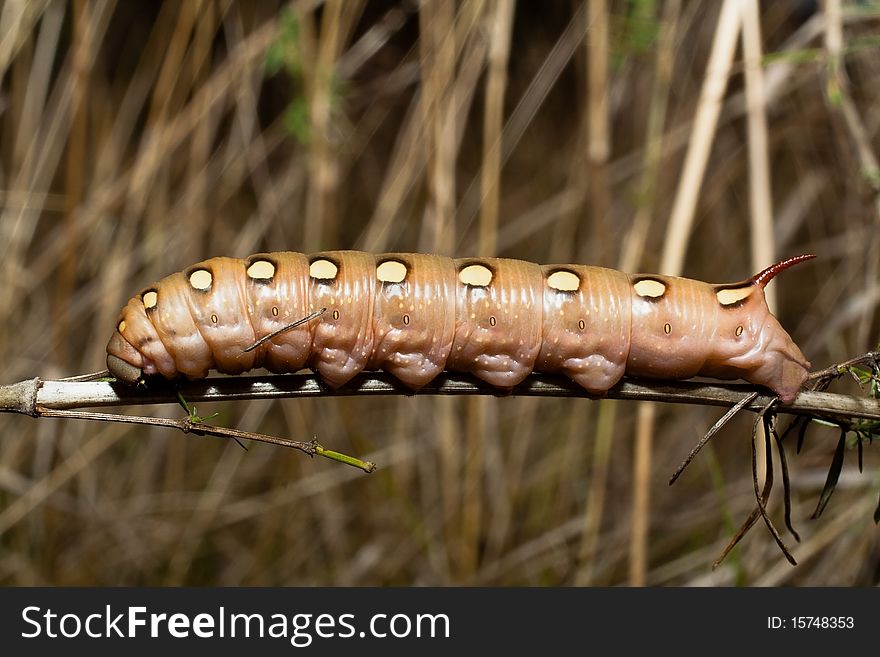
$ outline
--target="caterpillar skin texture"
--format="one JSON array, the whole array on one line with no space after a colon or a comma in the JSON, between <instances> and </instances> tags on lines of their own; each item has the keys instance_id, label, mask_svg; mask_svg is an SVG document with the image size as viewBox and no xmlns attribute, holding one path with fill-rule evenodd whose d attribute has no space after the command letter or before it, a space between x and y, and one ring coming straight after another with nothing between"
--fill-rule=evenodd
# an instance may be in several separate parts
<instances>
[{"instance_id":1,"label":"caterpillar skin texture","mask_svg":"<svg viewBox=\"0 0 880 657\"><path fill-rule=\"evenodd\" d=\"M564 374L593 394L603 394L625 374L668 379L684 379L699 375L725 379L741 379L771 388L784 403L792 401L806 378L810 364L766 306L763 288L776 273L811 256L800 256L778 263L746 281L725 286L661 275L629 275L615 270L583 265L540 265L518 260L487 258L454 259L433 255L398 253L377 255L351 251L334 251L308 255L292 252L257 254L243 260L218 256L167 277L133 297L123 309L107 348L107 367L118 380L133 385L146 374L199 379L212 369L234 375L260 366L278 374L310 367L335 389L363 370L386 370L413 390L425 385L445 369L472 374L500 389L511 389L533 371ZM244 351L257 340L324 307L325 313L275 337L249 352Z\"/></svg>"}]
</instances>

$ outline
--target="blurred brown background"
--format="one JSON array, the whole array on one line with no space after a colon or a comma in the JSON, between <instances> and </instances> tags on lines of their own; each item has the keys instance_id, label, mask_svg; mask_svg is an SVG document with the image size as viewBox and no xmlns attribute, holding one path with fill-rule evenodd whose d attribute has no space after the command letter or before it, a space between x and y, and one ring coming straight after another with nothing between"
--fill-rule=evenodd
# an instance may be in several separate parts
<instances>
[{"instance_id":1,"label":"blurred brown background","mask_svg":"<svg viewBox=\"0 0 880 657\"><path fill-rule=\"evenodd\" d=\"M820 258L783 275L773 285L779 319L818 368L859 354L878 345L880 190L880 3L651 0L513 3L508 0L261 2L223 0L144 2L7 0L0 5L0 350L4 384L33 376L59 377L100 369L118 309L141 286L208 256L347 248L509 256L541 262L586 262L635 271L660 271L720 282L741 280L777 258L812 251ZM730 424L673 488L667 476L721 411L680 405L640 409L636 404L579 400L394 398L233 403L218 407L223 424L303 439L317 434L325 445L380 463L374 475L278 448L183 436L175 431L0 416L0 583L12 584L190 585L393 584L870 585L880 579L880 534L871 519L880 482L877 448L867 450L865 474L858 474L852 452L824 517L810 521L836 440L834 429L812 428L805 453L790 455L800 567L790 568L760 523L717 571L709 566L753 505L747 416ZM157 407L130 410L176 417L180 409ZM781 525L781 498L775 492L770 511Z\"/></svg>"}]
</instances>

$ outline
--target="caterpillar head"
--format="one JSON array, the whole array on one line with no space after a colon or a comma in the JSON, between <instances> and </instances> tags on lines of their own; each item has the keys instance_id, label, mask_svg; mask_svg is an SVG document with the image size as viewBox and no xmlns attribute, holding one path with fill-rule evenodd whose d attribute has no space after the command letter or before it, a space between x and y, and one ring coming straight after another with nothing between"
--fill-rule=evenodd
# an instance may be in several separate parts
<instances>
[{"instance_id":1,"label":"caterpillar head","mask_svg":"<svg viewBox=\"0 0 880 657\"><path fill-rule=\"evenodd\" d=\"M737 284L715 286L715 295L720 307L713 353L707 361L702 373L727 378L739 378L771 388L785 404L794 400L807 376L811 364L768 309L763 288L779 272L795 264L816 257L812 255L801 255L779 262L747 280Z\"/></svg>"},{"instance_id":2,"label":"caterpillar head","mask_svg":"<svg viewBox=\"0 0 880 657\"><path fill-rule=\"evenodd\" d=\"M143 377L143 356L129 343L122 336L117 329L111 338L107 348L106 364L109 371L118 381L130 385L136 385ZM140 366L135 364L140 362Z\"/></svg>"}]
</instances>

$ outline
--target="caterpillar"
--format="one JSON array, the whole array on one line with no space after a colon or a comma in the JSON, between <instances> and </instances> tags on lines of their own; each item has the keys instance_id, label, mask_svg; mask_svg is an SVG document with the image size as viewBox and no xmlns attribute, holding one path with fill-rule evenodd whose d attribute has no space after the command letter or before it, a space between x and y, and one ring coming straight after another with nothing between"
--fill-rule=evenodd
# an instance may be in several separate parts
<instances>
[{"instance_id":1,"label":"caterpillar","mask_svg":"<svg viewBox=\"0 0 880 657\"><path fill-rule=\"evenodd\" d=\"M413 390L425 385L444 370L471 374L500 389L511 389L533 371L566 375L592 394L603 394L625 375L684 380L698 375L722 379L740 379L770 388L783 402L792 402L806 378L810 364L767 307L763 288L777 273L814 255L788 258L739 283L717 285L690 279L650 274L629 275L619 271L587 265L541 265L519 260L492 258L455 258L413 253L370 254L356 251L330 251L308 255L292 252L255 254L245 259L214 257L165 278L132 297L122 311L107 347L107 367L120 383L135 384L146 375L203 379L211 369L232 375L260 367L279 374L310 367L333 389L343 385L362 370L385 370Z\"/></svg>"}]
</instances>

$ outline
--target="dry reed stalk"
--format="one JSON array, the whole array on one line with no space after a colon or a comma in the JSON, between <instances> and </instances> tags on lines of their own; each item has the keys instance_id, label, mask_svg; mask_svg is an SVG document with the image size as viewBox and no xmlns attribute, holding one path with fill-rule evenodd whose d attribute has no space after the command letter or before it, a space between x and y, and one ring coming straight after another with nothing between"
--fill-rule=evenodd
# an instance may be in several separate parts
<instances>
[{"instance_id":1,"label":"dry reed stalk","mask_svg":"<svg viewBox=\"0 0 880 657\"><path fill-rule=\"evenodd\" d=\"M514 106L504 127L501 138L501 166L505 164L531 124L550 91L577 50L584 36L582 27L585 19L585 3L580 3L562 34L554 43L552 48L529 83L526 90ZM478 215L481 202L479 182L482 178L478 176L473 179L463 194L458 210L460 229L463 233L468 230L473 220Z\"/></svg>"},{"instance_id":2,"label":"dry reed stalk","mask_svg":"<svg viewBox=\"0 0 880 657\"><path fill-rule=\"evenodd\" d=\"M53 65L53 54L58 42L64 8L56 5L46 13L34 52L34 64L30 72L22 114L40 117L29 123L30 133L19 132L15 152L20 154L11 188L20 192L46 194L61 160L72 113L73 89L75 85L72 57L66 58L60 75L61 83L56 84L49 94L49 83ZM5 208L0 217L0 240L0 258L3 264L3 273L12 280L20 280L23 267L22 255L30 245L36 230L40 208L34 204L12 212ZM9 314L22 290L15 286L6 286L0 295L0 313ZM96 13L96 20L100 23L101 13ZM82 64L89 67L92 62L86 61ZM99 27L96 36L101 37Z\"/></svg>"},{"instance_id":3,"label":"dry reed stalk","mask_svg":"<svg viewBox=\"0 0 880 657\"><path fill-rule=\"evenodd\" d=\"M652 462L651 446L655 416L652 404L639 404L636 428L636 445L633 462L633 491L631 537L631 546L629 556L629 585L634 586L646 586L647 580L649 551L650 509L650 494L652 478Z\"/></svg>"},{"instance_id":4,"label":"dry reed stalk","mask_svg":"<svg viewBox=\"0 0 880 657\"><path fill-rule=\"evenodd\" d=\"M338 194L339 165L332 133L335 64L347 42L351 32L363 9L363 2L346 0L328 0L323 10L321 33L316 55L314 70L305 77L312 82L306 87L310 92L309 132L310 146L309 169L309 184L307 189L305 231L303 242L305 250L320 249L322 244L337 244L340 237L335 199Z\"/></svg>"},{"instance_id":5,"label":"dry reed stalk","mask_svg":"<svg viewBox=\"0 0 880 657\"><path fill-rule=\"evenodd\" d=\"M425 102L424 94L420 93L414 96L403 120L382 183L376 206L368 223L355 243L356 248L377 252L383 251L391 239L391 231L416 180L422 173L427 163L427 150L424 146L427 129L423 121ZM419 249L424 251L432 248L426 243L421 243Z\"/></svg>"},{"instance_id":6,"label":"dry reed stalk","mask_svg":"<svg viewBox=\"0 0 880 657\"><path fill-rule=\"evenodd\" d=\"M843 26L841 0L826 0L824 6L825 24L825 46L829 58L827 70L827 91L831 105L837 105L843 117L845 125L855 146L861 169L861 175L873 191L874 215L873 219L874 231L866 246L867 260L864 269L864 285L867 298L880 295L880 265L876 256L880 249L880 164L871 144L871 137L851 95L844 70L843 51ZM872 303L867 303L858 323L856 343L874 345L870 333L877 307L880 303L876 300Z\"/></svg>"},{"instance_id":7,"label":"dry reed stalk","mask_svg":"<svg viewBox=\"0 0 880 657\"><path fill-rule=\"evenodd\" d=\"M180 255L190 261L196 261L202 257L202 246L210 228L208 208L209 202L209 190L206 177L202 173L208 168L212 149L212 139L216 134L217 121L209 119L199 123L195 129L189 144L186 176L185 213L188 228L180 238ZM189 60L188 71L190 78L185 83L192 89L199 89L206 81L211 65L211 52L212 40L221 18L221 13L212 0L203 4L201 10L196 17L192 38L192 54ZM201 109L209 117L211 112ZM173 208L169 214L176 215ZM248 85L241 85L245 90Z\"/></svg>"},{"instance_id":8,"label":"dry reed stalk","mask_svg":"<svg viewBox=\"0 0 880 657\"><path fill-rule=\"evenodd\" d=\"M197 93L191 102L165 124L157 134L149 135L134 161L120 176L96 176L99 182L90 192L91 203L80 209L76 217L77 229L82 233L93 231L101 218L117 209L125 198L143 198L145 187L163 161L162 153L174 151L205 117L204 113L222 103L226 103L235 83L265 52L276 36L277 25L270 21L251 32L246 40L223 65L219 66L211 78ZM64 244L53 236L37 256L31 266L35 274L29 284L39 285L50 270L49 264L54 262ZM131 129L141 87L134 85L128 106L122 116L128 119L118 126L123 132ZM113 155L102 162L102 158L98 157L99 172L115 171L120 150L108 149ZM123 253L132 252L131 243L122 243ZM127 274L131 259L126 259L123 273ZM123 222L123 231L129 224Z\"/></svg>"},{"instance_id":9,"label":"dry reed stalk","mask_svg":"<svg viewBox=\"0 0 880 657\"><path fill-rule=\"evenodd\" d=\"M149 138L140 141L141 152L149 164L149 174L125 194L122 201L122 214L132 216L146 216L145 234L142 238L147 261L161 262L176 229L168 220L170 200L168 190L170 186L171 162L167 152L150 148ZM164 57L156 79L145 122L145 135L151 136L159 132L172 116L177 115L185 102L185 86L188 82L183 75L190 41L201 6L201 2L181 4L174 20L174 26L167 43Z\"/></svg>"},{"instance_id":10,"label":"dry reed stalk","mask_svg":"<svg viewBox=\"0 0 880 657\"><path fill-rule=\"evenodd\" d=\"M420 243L429 245L432 252L450 254L456 243L457 226L455 222L457 141L456 136L456 96L457 60L456 45L464 35L456 33L455 6L451 3L427 2L421 5L419 14L420 36L419 46L422 77L421 100L426 144L428 201L423 218ZM479 539L481 500L481 433L474 430L474 422L479 423L481 418L473 415L481 409L468 408L468 423L465 430L462 470L458 470L460 445L455 420L457 406L451 401L442 401L434 408L440 417L441 439L441 468L444 473L444 484L453 486L448 492L450 500L456 500L456 504L446 503L444 509L448 540L453 539L445 557L458 577L467 578L477 559L475 546Z\"/></svg>"},{"instance_id":11,"label":"dry reed stalk","mask_svg":"<svg viewBox=\"0 0 880 657\"><path fill-rule=\"evenodd\" d=\"M578 177L573 181L582 196L570 221L572 227L583 217L583 194L589 198L589 238L576 253L577 261L603 264L609 251L609 213L611 205L608 181L608 159L611 154L611 140L609 72L608 5L604 0L588 0L585 30L586 44L586 98L584 136L586 155L575 155L573 169ZM575 581L580 586L587 586L593 583L597 549L604 511L612 437L614 431L615 409L603 401L596 416L589 491L584 512L584 526Z\"/></svg>"},{"instance_id":12,"label":"dry reed stalk","mask_svg":"<svg viewBox=\"0 0 880 657\"><path fill-rule=\"evenodd\" d=\"M0 75L4 75L11 62L18 52L27 42L36 24L44 15L52 3L48 0L39 0L31 2L25 1L3 3L0 15L0 67Z\"/></svg>"},{"instance_id":13,"label":"dry reed stalk","mask_svg":"<svg viewBox=\"0 0 880 657\"><path fill-rule=\"evenodd\" d=\"M623 249L618 261L619 269L629 272L636 271L641 265L648 233L658 200L657 196L660 172L663 161L664 135L675 56L675 41L678 28L681 0L669 0L664 6L657 42L650 103L648 112L642 176L639 185L639 198L631 228L624 242Z\"/></svg>"},{"instance_id":14,"label":"dry reed stalk","mask_svg":"<svg viewBox=\"0 0 880 657\"><path fill-rule=\"evenodd\" d=\"M754 271L759 271L777 261L774 233L767 122L766 112L767 108L764 73L762 66L762 44L760 12L757 0L745 0L743 5L742 26L742 43L744 58L749 167L750 222L751 226L750 237L751 264ZM771 285L764 292L771 312L776 312L776 287Z\"/></svg>"},{"instance_id":15,"label":"dry reed stalk","mask_svg":"<svg viewBox=\"0 0 880 657\"><path fill-rule=\"evenodd\" d=\"M39 478L34 485L0 512L0 533L4 534L10 529L29 515L37 506L74 477L78 476L83 470L93 465L96 459L119 440L120 434L110 426L101 430L79 446L58 465Z\"/></svg>"},{"instance_id":16,"label":"dry reed stalk","mask_svg":"<svg viewBox=\"0 0 880 657\"><path fill-rule=\"evenodd\" d=\"M454 26L455 8L452 3L440 2L428 2L423 4L420 12L422 80L424 123L432 129L427 135L425 147L428 153L428 173L429 201L425 225L429 231L428 239L437 253L450 255L456 242L454 221L456 189L455 182L455 166L456 152L454 135L456 118L453 109L455 105L454 82L456 75L456 55Z\"/></svg>"},{"instance_id":17,"label":"dry reed stalk","mask_svg":"<svg viewBox=\"0 0 880 657\"><path fill-rule=\"evenodd\" d=\"M202 542L209 531L215 516L226 501L230 489L235 479L236 471L246 453L243 449L236 449L234 444L230 444L217 461L206 484L198 495L198 500L187 521L182 524L181 533L176 540L177 546L165 572L164 584L168 585L185 580Z\"/></svg>"},{"instance_id":18,"label":"dry reed stalk","mask_svg":"<svg viewBox=\"0 0 880 657\"><path fill-rule=\"evenodd\" d=\"M680 11L680 1L671 0L665 5L658 39L654 75L646 136L644 172L640 184L640 201L620 259L620 267L625 271L635 271L642 261L652 215L657 202L656 194L660 172L669 92L674 63L674 46ZM649 405L641 404L638 411L636 430L636 447L634 451L633 468L634 493L631 526L632 538L629 559L629 584L636 586L645 586L647 576L647 546L650 521L650 447L653 411Z\"/></svg>"},{"instance_id":19,"label":"dry reed stalk","mask_svg":"<svg viewBox=\"0 0 880 657\"><path fill-rule=\"evenodd\" d=\"M611 135L609 115L609 9L607 0L588 0L586 37L587 73L587 141L586 148L589 165L588 169L590 210L589 214L591 230L590 248L580 251L580 261L602 264L610 251L609 226L610 192L607 167L611 151Z\"/></svg>"},{"instance_id":20,"label":"dry reed stalk","mask_svg":"<svg viewBox=\"0 0 880 657\"><path fill-rule=\"evenodd\" d=\"M605 508L605 501L608 490L608 472L614 433L615 411L607 400L601 400L595 423L595 432L591 463L589 493L585 509L578 557L579 561L574 583L579 586L596 585L596 575L599 538Z\"/></svg>"},{"instance_id":21,"label":"dry reed stalk","mask_svg":"<svg viewBox=\"0 0 880 657\"><path fill-rule=\"evenodd\" d=\"M481 181L481 201L479 232L479 252L489 255L497 253L498 218L501 188L501 143L504 112L504 101L507 85L507 74L514 9L513 0L495 0L491 4L491 9L488 28L489 36L488 77L485 89L485 108L483 118L483 147Z\"/></svg>"},{"instance_id":22,"label":"dry reed stalk","mask_svg":"<svg viewBox=\"0 0 880 657\"><path fill-rule=\"evenodd\" d=\"M704 177L710 151L717 128L725 90L728 82L741 24L742 14L742 4L740 0L725 0L721 8L711 54L708 62L694 122L688 143L688 148L669 221L659 268L661 273L669 275L681 275L697 205L701 183Z\"/></svg>"},{"instance_id":23,"label":"dry reed stalk","mask_svg":"<svg viewBox=\"0 0 880 657\"><path fill-rule=\"evenodd\" d=\"M67 343L63 338L70 332L72 295L76 276L79 235L73 217L76 208L81 202L85 180L83 164L87 161L87 99L84 92L88 85L89 65L89 49L93 41L91 34L91 12L84 0L74 0L72 9L73 27L73 74L75 78L73 98L71 104L72 117L65 169L66 187L65 214L64 218L65 248L61 256L55 296L55 305L58 309L57 322L54 327L55 341L59 346L57 353L57 362L63 367L71 365Z\"/></svg>"},{"instance_id":24,"label":"dry reed stalk","mask_svg":"<svg viewBox=\"0 0 880 657\"><path fill-rule=\"evenodd\" d=\"M704 177L710 149L717 126L718 120L734 54L742 17L740 0L725 0L720 11L711 54L707 67L687 152L667 229L659 268L662 273L670 275L681 275L687 246L691 233L701 182ZM640 472L649 472L653 457L653 427L656 415L656 405L647 402L639 411L639 429L636 439L634 460ZM636 528L637 536L644 541L648 540L646 527L649 523L650 511L650 476L633 480L633 497L640 505L636 514L640 519ZM645 558L648 547L633 548L630 571L643 582L646 564L636 562Z\"/></svg>"},{"instance_id":25,"label":"dry reed stalk","mask_svg":"<svg viewBox=\"0 0 880 657\"><path fill-rule=\"evenodd\" d=\"M776 251L774 229L767 126L767 97L762 62L760 9L756 0L744 0L742 7L742 46L744 61L748 151L750 244L752 269L757 272L776 261ZM777 307L775 286L771 285L764 291L768 306L774 313ZM759 477L763 477L767 467L766 455L761 451L757 457L757 470Z\"/></svg>"},{"instance_id":26,"label":"dry reed stalk","mask_svg":"<svg viewBox=\"0 0 880 657\"><path fill-rule=\"evenodd\" d=\"M839 538L841 534L851 531L853 527L870 523L872 514L876 506L876 502L869 496L865 495L855 504L844 510L827 524L798 546L798 554L800 562L806 563L816 555L831 542ZM783 559L766 570L754 581L754 586L787 586L797 574Z\"/></svg>"},{"instance_id":27,"label":"dry reed stalk","mask_svg":"<svg viewBox=\"0 0 880 657\"><path fill-rule=\"evenodd\" d=\"M478 228L478 253L492 256L497 255L500 197L502 192L501 177L501 150L508 63L511 45L514 7L512 0L492 0L485 8L485 22L489 42L486 56L488 71L484 94L483 133L481 168L481 206ZM503 460L497 438L498 418L489 417L489 406L486 400L473 400L471 410L476 417L484 420L478 428L484 434L483 445L475 446L482 453L487 451L485 475L490 484L490 501L493 510L487 516L486 528L487 544L483 560L497 557L511 520L512 511L506 488ZM471 569L472 578L478 568L475 564ZM528 440L528 436L522 435L522 440Z\"/></svg>"}]
</instances>

